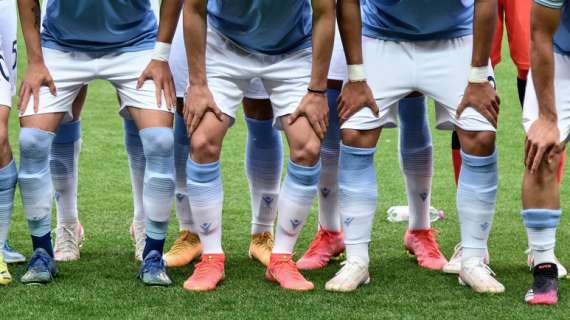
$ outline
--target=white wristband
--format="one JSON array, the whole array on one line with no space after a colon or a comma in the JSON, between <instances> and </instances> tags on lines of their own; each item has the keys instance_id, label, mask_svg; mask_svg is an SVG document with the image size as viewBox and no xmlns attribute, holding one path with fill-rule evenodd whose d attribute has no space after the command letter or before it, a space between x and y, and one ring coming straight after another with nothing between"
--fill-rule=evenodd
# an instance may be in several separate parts
<instances>
[{"instance_id":1,"label":"white wristband","mask_svg":"<svg viewBox=\"0 0 570 320\"><path fill-rule=\"evenodd\" d=\"M152 56L152 60L156 60L166 62L170 61L169 60L170 54L171 44L157 41L155 44L155 47Z\"/></svg>"},{"instance_id":2,"label":"white wristband","mask_svg":"<svg viewBox=\"0 0 570 320\"><path fill-rule=\"evenodd\" d=\"M360 65L348 65L348 81L365 81L366 77L363 65L359 64Z\"/></svg>"},{"instance_id":3,"label":"white wristband","mask_svg":"<svg viewBox=\"0 0 570 320\"><path fill-rule=\"evenodd\" d=\"M471 83L486 83L488 80L489 73L488 66L484 66L482 67L471 67L469 76L468 81Z\"/></svg>"}]
</instances>

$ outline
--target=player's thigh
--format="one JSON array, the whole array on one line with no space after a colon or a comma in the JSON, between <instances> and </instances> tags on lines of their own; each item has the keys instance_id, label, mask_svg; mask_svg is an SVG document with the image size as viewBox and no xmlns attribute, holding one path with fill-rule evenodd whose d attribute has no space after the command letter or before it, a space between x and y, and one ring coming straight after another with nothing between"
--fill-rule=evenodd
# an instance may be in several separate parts
<instances>
[{"instance_id":1,"label":"player's thigh","mask_svg":"<svg viewBox=\"0 0 570 320\"><path fill-rule=\"evenodd\" d=\"M570 57L563 55L555 54L555 80L554 78L556 108L558 120L558 126L560 133L560 141L567 143L570 139L570 95L566 94L570 85ZM528 81L527 85L523 111L523 126L527 132L539 116L539 105L533 81ZM529 78L532 79L531 75L532 71L529 74Z\"/></svg>"},{"instance_id":2,"label":"player's thigh","mask_svg":"<svg viewBox=\"0 0 570 320\"><path fill-rule=\"evenodd\" d=\"M438 129L452 130L457 127L466 131L496 131L492 124L482 115L472 107L467 107L457 119L457 109L463 97L469 76L473 38L469 36L450 40L434 41L426 41L421 44L421 53L418 57L422 62L418 70L418 90L436 101L436 124ZM494 82L493 69L489 66L488 71L490 81Z\"/></svg>"},{"instance_id":3,"label":"player's thigh","mask_svg":"<svg viewBox=\"0 0 570 320\"><path fill-rule=\"evenodd\" d=\"M183 29L182 14L179 20L172 43L169 63L175 87L177 98L184 98L185 93L188 83L188 68L187 59L183 35Z\"/></svg>"},{"instance_id":4,"label":"player's thigh","mask_svg":"<svg viewBox=\"0 0 570 320\"><path fill-rule=\"evenodd\" d=\"M86 98L88 85L84 85L80 90L72 104L73 121L76 121L80 119L80 117Z\"/></svg>"},{"instance_id":5,"label":"player's thigh","mask_svg":"<svg viewBox=\"0 0 570 320\"><path fill-rule=\"evenodd\" d=\"M244 114L249 118L259 120L269 120L273 119L273 114L272 105L269 96L262 83L260 79L257 78L252 81L247 89L243 100Z\"/></svg>"}]
</instances>

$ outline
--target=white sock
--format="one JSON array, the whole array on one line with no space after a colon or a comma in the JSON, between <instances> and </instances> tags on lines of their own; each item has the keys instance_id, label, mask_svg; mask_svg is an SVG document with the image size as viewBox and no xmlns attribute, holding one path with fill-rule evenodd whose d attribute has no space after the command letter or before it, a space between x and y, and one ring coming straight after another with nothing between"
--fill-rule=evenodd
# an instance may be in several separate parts
<instances>
[{"instance_id":1,"label":"white sock","mask_svg":"<svg viewBox=\"0 0 570 320\"><path fill-rule=\"evenodd\" d=\"M556 263L555 248L557 226L560 224L561 210L543 209L526 209L521 212L527 232L529 245L532 251L534 260L534 266L544 263Z\"/></svg>"},{"instance_id":2,"label":"white sock","mask_svg":"<svg viewBox=\"0 0 570 320\"><path fill-rule=\"evenodd\" d=\"M52 144L50 152L50 168L56 203L58 225L64 224L68 225L78 223L77 197L79 156L81 147L80 130L80 120L69 122L60 124Z\"/></svg>"},{"instance_id":3,"label":"white sock","mask_svg":"<svg viewBox=\"0 0 570 320\"><path fill-rule=\"evenodd\" d=\"M190 203L192 213L201 244L203 245L203 254L212 254L223 253L221 242L222 240L222 220L223 198L223 189L220 166L220 162L218 161L212 163L202 164L195 163L191 158L188 158L187 165L187 174L188 196Z\"/></svg>"},{"instance_id":4,"label":"white sock","mask_svg":"<svg viewBox=\"0 0 570 320\"><path fill-rule=\"evenodd\" d=\"M317 187L320 171L320 162L311 167L303 166L296 164L289 160L285 179L279 196L278 205L278 226L276 230L275 245L274 243L273 253L284 254L291 254L293 251L300 232L305 224L314 198L317 192Z\"/></svg>"},{"instance_id":5,"label":"white sock","mask_svg":"<svg viewBox=\"0 0 570 320\"><path fill-rule=\"evenodd\" d=\"M145 223L145 215L143 207L143 190L146 161L141 140L139 135L139 131L134 121L124 119L124 135L125 145L128 157L129 166L131 175L131 179L133 202L134 211L133 214L133 222L141 224Z\"/></svg>"},{"instance_id":6,"label":"white sock","mask_svg":"<svg viewBox=\"0 0 570 320\"><path fill-rule=\"evenodd\" d=\"M181 115L176 112L176 122L174 134L175 142L175 148L174 152L175 160L176 184L176 214L179 224L179 231L187 230L193 233L197 233L192 217L189 200L188 201L187 181L186 168L189 155L189 142L185 122Z\"/></svg>"}]
</instances>

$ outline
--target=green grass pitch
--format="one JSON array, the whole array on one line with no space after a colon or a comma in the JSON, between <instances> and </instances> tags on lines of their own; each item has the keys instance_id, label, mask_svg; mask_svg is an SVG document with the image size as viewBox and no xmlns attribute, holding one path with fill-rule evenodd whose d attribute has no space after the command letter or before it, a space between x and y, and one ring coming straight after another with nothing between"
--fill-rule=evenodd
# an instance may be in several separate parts
<instances>
[{"instance_id":1,"label":"green grass pitch","mask_svg":"<svg viewBox=\"0 0 570 320\"><path fill-rule=\"evenodd\" d=\"M226 281L213 293L188 293L180 287L192 271L192 267L169 270L176 286L164 289L147 288L134 278L140 265L133 258L133 249L128 231L133 211L127 159L123 144L122 122L117 112L118 107L114 90L108 83L96 81L91 84L82 116L83 140L80 165L79 206L80 218L86 230L86 241L82 249L80 262L60 263L60 275L52 285L29 288L15 281L8 287L0 288L0 319L47 318L205 318L244 319L397 318L477 318L566 318L570 304L568 279L561 282L561 301L557 307L530 307L524 304L523 297L532 279L526 265L526 236L519 213L521 208L520 191L522 173L523 137L520 108L516 91L516 72L504 47L505 60L497 69L497 80L502 102L499 125L498 148L500 159L500 188L496 215L490 240L491 265L508 290L502 295L478 295L459 285L456 276L418 269L414 259L405 255L401 241L407 224L387 223L385 210L392 205L405 204L405 194L397 157L397 130L384 130L376 157L377 173L380 193L371 248L371 283L352 294L338 294L326 292L323 285L340 268L337 261L323 270L304 273L315 284L316 290L309 293L288 292L264 280L264 267L248 259L250 208L247 183L243 166L246 131L241 113L225 140L222 161L225 196L223 216L223 242L226 255ZM450 151L450 132L433 130L435 153L435 173L433 185L433 205L446 211L446 218L433 226L441 231L439 242L444 253L449 257L459 239L459 232ZM30 256L31 244L18 193L10 237L13 246ZM570 266L568 218L564 216L558 235L558 257ZM297 246L297 257L305 250L317 227L315 205ZM12 113L10 136L14 153L18 157L18 121L15 109ZM177 233L177 223L173 212L167 246L171 245ZM19 75L25 71L25 48L20 40ZM10 266L16 280L24 273L25 265ZM570 201L563 196L562 205L568 209ZM568 194L568 184L564 184L562 195ZM429 103L433 129L433 104Z\"/></svg>"}]
</instances>

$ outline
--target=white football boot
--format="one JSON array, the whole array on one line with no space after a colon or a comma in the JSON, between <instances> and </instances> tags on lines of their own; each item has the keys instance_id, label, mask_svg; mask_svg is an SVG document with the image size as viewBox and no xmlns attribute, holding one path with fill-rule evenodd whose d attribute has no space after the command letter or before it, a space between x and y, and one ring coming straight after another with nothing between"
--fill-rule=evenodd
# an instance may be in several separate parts
<instances>
[{"instance_id":1,"label":"white football boot","mask_svg":"<svg viewBox=\"0 0 570 320\"><path fill-rule=\"evenodd\" d=\"M461 267L462 251L463 253L461 242L456 245L454 249L454 253L447 263L443 268L443 272L453 274L459 274ZM490 257L488 251L487 253L484 262L486 265L490 264Z\"/></svg>"},{"instance_id":2,"label":"white football boot","mask_svg":"<svg viewBox=\"0 0 570 320\"><path fill-rule=\"evenodd\" d=\"M80 247L82 246L84 239L84 230L81 224L78 222L71 224L62 224L56 227L55 231L56 235L54 250L54 259L57 261L75 261L80 259Z\"/></svg>"},{"instance_id":3,"label":"white football boot","mask_svg":"<svg viewBox=\"0 0 570 320\"><path fill-rule=\"evenodd\" d=\"M556 257L555 262L557 266L558 274L558 278L561 279L567 277L568 273L567 269L562 265L560 261ZM530 271L531 269L531 272L534 266L534 261L533 252L530 248L525 251L527 255L527 263L529 267Z\"/></svg>"},{"instance_id":4,"label":"white football boot","mask_svg":"<svg viewBox=\"0 0 570 320\"><path fill-rule=\"evenodd\" d=\"M360 285L370 283L370 278L368 270L368 265L358 257L353 257L341 263L342 267L330 281L326 282L325 289L329 291L344 292L348 292L356 290Z\"/></svg>"},{"instance_id":5,"label":"white football boot","mask_svg":"<svg viewBox=\"0 0 570 320\"><path fill-rule=\"evenodd\" d=\"M459 283L463 285L471 287L476 293L501 293L505 291L505 287L494 278L495 274L488 265L484 263L484 259L480 257L471 257L461 262L461 270L459 273Z\"/></svg>"},{"instance_id":6,"label":"white football boot","mask_svg":"<svg viewBox=\"0 0 570 320\"><path fill-rule=\"evenodd\" d=\"M133 244L135 248L135 259L139 261L143 261L143 253L145 245L146 239L146 235L145 226L144 222L134 222L131 224L130 231L131 237L133 241Z\"/></svg>"}]
</instances>

